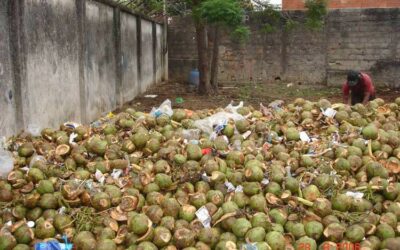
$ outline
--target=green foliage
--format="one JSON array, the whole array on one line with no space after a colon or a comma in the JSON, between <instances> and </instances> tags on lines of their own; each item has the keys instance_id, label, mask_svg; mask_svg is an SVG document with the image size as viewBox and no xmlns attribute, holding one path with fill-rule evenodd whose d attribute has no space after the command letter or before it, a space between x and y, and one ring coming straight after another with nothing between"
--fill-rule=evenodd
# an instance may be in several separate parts
<instances>
[{"instance_id":1,"label":"green foliage","mask_svg":"<svg viewBox=\"0 0 400 250\"><path fill-rule=\"evenodd\" d=\"M318 30L322 28L324 24L324 17L326 16L327 12L327 0L306 0L305 5L305 6L308 10L306 16L306 26L312 29L314 29Z\"/></svg>"},{"instance_id":2,"label":"green foliage","mask_svg":"<svg viewBox=\"0 0 400 250\"><path fill-rule=\"evenodd\" d=\"M228 26L233 26L235 27L242 23L243 15L243 10L238 1L234 0L205 0L200 6L199 12L202 18L213 24L222 24Z\"/></svg>"},{"instance_id":3,"label":"green foliage","mask_svg":"<svg viewBox=\"0 0 400 250\"><path fill-rule=\"evenodd\" d=\"M250 31L248 27L241 25L234 29L232 33L231 32L232 40L236 41L240 43L244 43L249 39L250 35Z\"/></svg>"},{"instance_id":4,"label":"green foliage","mask_svg":"<svg viewBox=\"0 0 400 250\"><path fill-rule=\"evenodd\" d=\"M264 24L261 28L261 31L268 34L271 33L276 32L277 30L277 26L269 24L270 23L268 23Z\"/></svg>"}]
</instances>

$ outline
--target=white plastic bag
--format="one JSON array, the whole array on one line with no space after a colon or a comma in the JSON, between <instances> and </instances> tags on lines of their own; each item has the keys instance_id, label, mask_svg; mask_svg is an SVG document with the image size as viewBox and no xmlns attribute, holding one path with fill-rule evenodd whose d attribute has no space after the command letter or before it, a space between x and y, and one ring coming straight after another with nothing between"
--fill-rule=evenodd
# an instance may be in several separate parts
<instances>
[{"instance_id":1,"label":"white plastic bag","mask_svg":"<svg viewBox=\"0 0 400 250\"><path fill-rule=\"evenodd\" d=\"M6 179L9 173L13 170L14 164L13 156L10 152L6 151L0 149L0 179Z\"/></svg>"},{"instance_id":2,"label":"white plastic bag","mask_svg":"<svg viewBox=\"0 0 400 250\"><path fill-rule=\"evenodd\" d=\"M234 113L237 113L237 109L238 109L242 107L243 107L244 104L242 100L239 104L240 105L234 106L233 105L233 100L225 109L226 111Z\"/></svg>"},{"instance_id":3,"label":"white plastic bag","mask_svg":"<svg viewBox=\"0 0 400 250\"><path fill-rule=\"evenodd\" d=\"M188 129L186 130L187 129L183 130L181 134L182 134L182 138L188 140L188 141L195 140L199 140L201 131L198 129Z\"/></svg>"},{"instance_id":4,"label":"white plastic bag","mask_svg":"<svg viewBox=\"0 0 400 250\"><path fill-rule=\"evenodd\" d=\"M157 108L153 107L150 113L153 116L157 117L163 114L165 114L172 117L173 113L171 102L169 99L167 99Z\"/></svg>"},{"instance_id":5,"label":"white plastic bag","mask_svg":"<svg viewBox=\"0 0 400 250\"><path fill-rule=\"evenodd\" d=\"M204 119L194 121L194 126L198 128L204 132L209 134L211 135L214 130L213 127L216 125L222 124L226 121L230 119L234 120L235 121L244 119L245 118L241 115L237 113L221 112L219 112L215 114Z\"/></svg>"},{"instance_id":6,"label":"white plastic bag","mask_svg":"<svg viewBox=\"0 0 400 250\"><path fill-rule=\"evenodd\" d=\"M36 137L41 135L41 127L39 125L35 124L29 124L27 128L27 133L28 131L31 135Z\"/></svg>"}]
</instances>

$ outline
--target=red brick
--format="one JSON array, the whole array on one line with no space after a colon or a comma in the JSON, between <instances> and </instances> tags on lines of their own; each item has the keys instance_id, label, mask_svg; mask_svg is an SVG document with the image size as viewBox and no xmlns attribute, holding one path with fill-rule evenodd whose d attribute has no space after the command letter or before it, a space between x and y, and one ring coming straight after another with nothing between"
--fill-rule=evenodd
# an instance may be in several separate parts
<instances>
[{"instance_id":1,"label":"red brick","mask_svg":"<svg viewBox=\"0 0 400 250\"><path fill-rule=\"evenodd\" d=\"M330 0L329 3L329 8L331 9L346 8L400 8L400 0ZM305 0L283 0L282 6L283 10L291 10L304 9L304 4Z\"/></svg>"}]
</instances>

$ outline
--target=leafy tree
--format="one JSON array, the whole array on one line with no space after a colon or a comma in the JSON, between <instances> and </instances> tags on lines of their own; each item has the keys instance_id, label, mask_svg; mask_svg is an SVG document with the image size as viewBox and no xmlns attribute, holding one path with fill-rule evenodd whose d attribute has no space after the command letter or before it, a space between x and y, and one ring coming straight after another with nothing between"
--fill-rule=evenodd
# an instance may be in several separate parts
<instances>
[{"instance_id":1,"label":"leafy tree","mask_svg":"<svg viewBox=\"0 0 400 250\"><path fill-rule=\"evenodd\" d=\"M242 25L242 21L245 13L251 11L261 24L265 32L273 32L279 28L283 24L286 29L291 29L301 24L305 24L309 28L317 30L324 26L324 18L327 12L327 0L306 0L305 5L307 9L305 17L282 11L274 5L270 4L268 0L115 0L129 7L138 12L152 16L162 15L163 11L164 1L167 6L167 14L171 16L182 15L191 15L193 19L196 32L196 36L198 55L198 66L200 74L199 94L203 94L218 93L218 87L217 81L218 73L219 47L220 34L221 29L228 30L232 36L242 42L246 40L250 32L248 28ZM208 37L212 38L213 49L210 51L209 41Z\"/></svg>"}]
</instances>

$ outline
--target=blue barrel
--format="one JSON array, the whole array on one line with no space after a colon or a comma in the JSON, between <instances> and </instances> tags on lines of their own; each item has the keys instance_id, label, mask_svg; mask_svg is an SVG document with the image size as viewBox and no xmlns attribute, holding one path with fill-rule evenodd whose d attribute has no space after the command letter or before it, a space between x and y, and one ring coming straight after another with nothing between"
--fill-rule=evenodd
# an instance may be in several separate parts
<instances>
[{"instance_id":1,"label":"blue barrel","mask_svg":"<svg viewBox=\"0 0 400 250\"><path fill-rule=\"evenodd\" d=\"M189 84L191 85L198 86L199 84L199 71L196 69L195 69L190 72L189 80Z\"/></svg>"}]
</instances>

